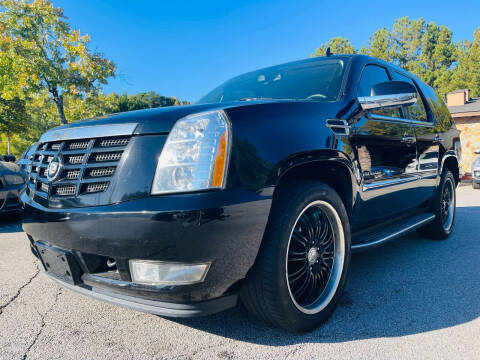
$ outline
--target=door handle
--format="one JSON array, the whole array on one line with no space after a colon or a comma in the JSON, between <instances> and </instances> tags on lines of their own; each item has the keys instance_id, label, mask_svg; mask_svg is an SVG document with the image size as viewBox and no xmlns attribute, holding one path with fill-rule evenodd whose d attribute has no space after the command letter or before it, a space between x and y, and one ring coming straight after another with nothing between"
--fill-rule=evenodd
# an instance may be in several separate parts
<instances>
[{"instance_id":1,"label":"door handle","mask_svg":"<svg viewBox=\"0 0 480 360\"><path fill-rule=\"evenodd\" d=\"M404 134L401 140L401 142L407 144L407 145L411 145L415 143L416 143L416 138L415 136L411 136L407 134Z\"/></svg>"}]
</instances>

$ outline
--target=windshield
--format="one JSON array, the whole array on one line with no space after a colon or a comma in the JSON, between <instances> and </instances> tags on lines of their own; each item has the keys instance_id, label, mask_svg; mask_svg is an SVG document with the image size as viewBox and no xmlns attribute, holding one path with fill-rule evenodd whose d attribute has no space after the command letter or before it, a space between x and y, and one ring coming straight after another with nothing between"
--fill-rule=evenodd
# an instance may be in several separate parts
<instances>
[{"instance_id":1,"label":"windshield","mask_svg":"<svg viewBox=\"0 0 480 360\"><path fill-rule=\"evenodd\" d=\"M245 100L278 99L324 101L335 101L339 94L345 69L344 60L340 58L322 58L317 60L305 61L275 66L263 69L238 76L224 83L200 99L197 103L218 103Z\"/></svg>"}]
</instances>

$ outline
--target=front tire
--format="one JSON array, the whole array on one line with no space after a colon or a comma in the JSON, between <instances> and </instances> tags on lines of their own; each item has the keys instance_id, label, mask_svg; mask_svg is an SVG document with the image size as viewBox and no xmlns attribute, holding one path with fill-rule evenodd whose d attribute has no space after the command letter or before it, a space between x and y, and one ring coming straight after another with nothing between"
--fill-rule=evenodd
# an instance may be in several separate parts
<instances>
[{"instance_id":1,"label":"front tire","mask_svg":"<svg viewBox=\"0 0 480 360\"><path fill-rule=\"evenodd\" d=\"M472 181L472 185L473 189L480 189L480 183L478 183L474 181Z\"/></svg>"},{"instance_id":2,"label":"front tire","mask_svg":"<svg viewBox=\"0 0 480 360\"><path fill-rule=\"evenodd\" d=\"M301 332L312 330L327 320L334 310L344 288L350 260L350 231L348 218L344 205L337 193L329 186L318 182L296 181L282 186L274 201L261 248L254 266L248 275L240 294L244 306L259 318L290 331Z\"/></svg>"},{"instance_id":3,"label":"front tire","mask_svg":"<svg viewBox=\"0 0 480 360\"><path fill-rule=\"evenodd\" d=\"M422 236L433 239L444 240L448 238L453 229L456 211L456 185L454 177L450 170L446 170L442 175L440 182L439 190L434 198L432 206L432 211L436 216L433 222L419 229L419 232Z\"/></svg>"}]
</instances>

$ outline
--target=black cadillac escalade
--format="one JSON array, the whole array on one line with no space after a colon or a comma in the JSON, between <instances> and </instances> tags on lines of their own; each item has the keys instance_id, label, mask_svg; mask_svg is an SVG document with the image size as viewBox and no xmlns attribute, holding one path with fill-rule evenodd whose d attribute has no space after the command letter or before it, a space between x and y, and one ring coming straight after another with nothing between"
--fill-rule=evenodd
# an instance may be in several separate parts
<instances>
[{"instance_id":1,"label":"black cadillac escalade","mask_svg":"<svg viewBox=\"0 0 480 360\"><path fill-rule=\"evenodd\" d=\"M41 260L47 275L65 287L108 302L160 315L183 317L209 314L235 306L240 299L247 309L266 321L293 331L306 331L319 325L331 315L345 286L351 253L377 246L413 230L433 239L446 239L452 231L455 217L455 191L459 178L460 137L444 104L435 91L414 76L393 65L367 56L332 55L266 68L235 77L207 94L195 105L129 112L59 127L42 135L34 155L27 187L21 198L26 213L23 227L31 243L32 252Z\"/></svg>"}]
</instances>

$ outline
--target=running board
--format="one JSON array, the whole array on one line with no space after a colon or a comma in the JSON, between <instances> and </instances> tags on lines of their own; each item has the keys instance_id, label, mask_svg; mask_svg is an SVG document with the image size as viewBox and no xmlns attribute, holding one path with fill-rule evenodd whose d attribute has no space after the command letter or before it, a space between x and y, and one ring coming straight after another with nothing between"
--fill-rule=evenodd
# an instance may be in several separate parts
<instances>
[{"instance_id":1,"label":"running board","mask_svg":"<svg viewBox=\"0 0 480 360\"><path fill-rule=\"evenodd\" d=\"M418 228L431 222L435 219L435 215L430 213L423 213L393 225L373 234L371 233L363 236L359 239L355 239L355 244L351 245L352 252L358 252L377 247L408 233Z\"/></svg>"}]
</instances>

